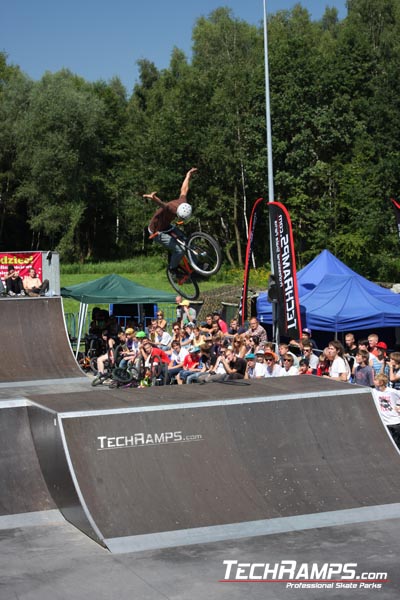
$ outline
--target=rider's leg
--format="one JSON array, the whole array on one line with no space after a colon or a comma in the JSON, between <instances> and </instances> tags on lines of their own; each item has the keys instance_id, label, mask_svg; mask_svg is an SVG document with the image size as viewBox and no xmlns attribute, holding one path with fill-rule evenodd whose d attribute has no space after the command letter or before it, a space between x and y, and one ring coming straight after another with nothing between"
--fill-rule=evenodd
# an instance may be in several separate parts
<instances>
[{"instance_id":1,"label":"rider's leg","mask_svg":"<svg viewBox=\"0 0 400 600\"><path fill-rule=\"evenodd\" d=\"M99 373L100 374L104 374L105 370L104 362L108 359L108 354L104 354L97 358L97 369Z\"/></svg>"},{"instance_id":2,"label":"rider's leg","mask_svg":"<svg viewBox=\"0 0 400 600\"><path fill-rule=\"evenodd\" d=\"M155 242L156 241L164 246L169 250L171 254L169 266L172 270L173 269L177 268L184 255L184 251L175 239L169 234L164 232L160 232L155 238Z\"/></svg>"}]
</instances>

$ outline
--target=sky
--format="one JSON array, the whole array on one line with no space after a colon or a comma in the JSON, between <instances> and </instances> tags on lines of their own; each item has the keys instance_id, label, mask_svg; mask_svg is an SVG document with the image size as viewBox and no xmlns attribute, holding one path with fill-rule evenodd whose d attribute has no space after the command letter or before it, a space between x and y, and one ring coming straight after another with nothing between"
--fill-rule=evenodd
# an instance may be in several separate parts
<instances>
[{"instance_id":1,"label":"sky","mask_svg":"<svg viewBox=\"0 0 400 600\"><path fill-rule=\"evenodd\" d=\"M159 69L168 68L173 47L177 47L184 51L189 60L191 55L191 35L196 20L202 16L207 16L218 7L227 6L232 10L233 16L255 25L263 24L263 0L46 0L0 0L0 50L8 54L8 64L18 65L24 73L38 81L46 71L55 72L65 67L88 81L104 80L108 81L115 76L119 77L130 95L138 77L137 60L142 59L151 60ZM340 20L346 16L346 0L300 0L300 4L309 11L313 19L320 20L327 6L338 8ZM295 0L266 0L267 12L274 13L279 10L290 9L296 4Z\"/></svg>"}]
</instances>

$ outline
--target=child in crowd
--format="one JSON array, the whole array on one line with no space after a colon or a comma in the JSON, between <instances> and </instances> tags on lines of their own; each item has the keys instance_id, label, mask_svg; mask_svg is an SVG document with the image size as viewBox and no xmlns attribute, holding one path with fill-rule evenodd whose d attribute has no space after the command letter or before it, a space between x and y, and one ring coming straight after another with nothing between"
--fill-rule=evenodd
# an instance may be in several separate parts
<instances>
[{"instance_id":1,"label":"child in crowd","mask_svg":"<svg viewBox=\"0 0 400 600\"><path fill-rule=\"evenodd\" d=\"M359 385L374 387L374 370L369 364L369 352L366 350L358 350L355 357L355 364L353 368L353 382Z\"/></svg>"},{"instance_id":2,"label":"child in crowd","mask_svg":"<svg viewBox=\"0 0 400 600\"><path fill-rule=\"evenodd\" d=\"M392 352L389 357L390 358L389 363L389 379L392 386L395 390L400 390L400 352Z\"/></svg>"},{"instance_id":3,"label":"child in crowd","mask_svg":"<svg viewBox=\"0 0 400 600\"><path fill-rule=\"evenodd\" d=\"M400 450L400 393L393 389L388 387L388 377L383 373L375 376L374 382L375 388L373 392L375 402L381 417L382 421L389 431L396 445Z\"/></svg>"}]
</instances>

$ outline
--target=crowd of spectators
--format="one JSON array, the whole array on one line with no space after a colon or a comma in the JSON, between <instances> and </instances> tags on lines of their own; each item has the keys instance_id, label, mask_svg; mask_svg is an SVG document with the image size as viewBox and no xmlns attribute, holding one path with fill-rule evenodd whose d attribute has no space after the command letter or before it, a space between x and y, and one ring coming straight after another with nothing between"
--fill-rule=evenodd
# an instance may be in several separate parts
<instances>
[{"instance_id":1,"label":"crowd of spectators","mask_svg":"<svg viewBox=\"0 0 400 600\"><path fill-rule=\"evenodd\" d=\"M267 340L267 332L255 316L251 317L246 327L241 327L236 317L226 323L218 310L205 315L203 322L198 321L195 308L191 306L188 300L177 297L176 318L170 326L162 310L158 310L154 319L145 327L133 320L127 323L124 331L118 330L117 320L112 318L105 322L94 320L91 327L102 331L104 353L98 360L100 369L104 368L104 361L110 358L110 351L117 343L123 346L119 366L126 366L142 358L148 367L155 357L162 364L161 377L163 384L204 384L223 381L263 379L267 378L311 375L371 387L382 418L400 448L400 352L388 352L387 344L374 333L357 342L353 333L346 334L344 347L338 340L332 340L324 349L318 349L309 328L304 328L300 339L276 344Z\"/></svg>"},{"instance_id":2,"label":"crowd of spectators","mask_svg":"<svg viewBox=\"0 0 400 600\"><path fill-rule=\"evenodd\" d=\"M0 279L0 294L12 297L22 297L26 296L33 297L44 296L49 289L49 282L46 278L43 282L41 280L33 267L29 267L23 278L19 275L22 271L16 269L13 265L9 265L6 273L4 276L4 284Z\"/></svg>"}]
</instances>

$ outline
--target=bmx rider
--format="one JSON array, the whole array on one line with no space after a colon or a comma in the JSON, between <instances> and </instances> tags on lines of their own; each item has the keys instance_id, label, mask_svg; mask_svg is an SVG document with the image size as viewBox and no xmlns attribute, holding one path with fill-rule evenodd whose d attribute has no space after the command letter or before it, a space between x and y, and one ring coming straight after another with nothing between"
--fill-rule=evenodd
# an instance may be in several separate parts
<instances>
[{"instance_id":1,"label":"bmx rider","mask_svg":"<svg viewBox=\"0 0 400 600\"><path fill-rule=\"evenodd\" d=\"M154 240L167 248L171 252L169 266L170 270L176 270L183 256L184 252L180 245L176 241L168 232L172 228L171 223L177 217L183 220L190 218L192 212L192 208L187 202L187 196L189 189L189 185L192 174L196 172L198 168L191 168L186 174L181 187L179 198L168 202L164 202L158 197L156 191L149 194L144 194L143 197L153 200L159 207L151 219L148 228L150 235Z\"/></svg>"}]
</instances>

